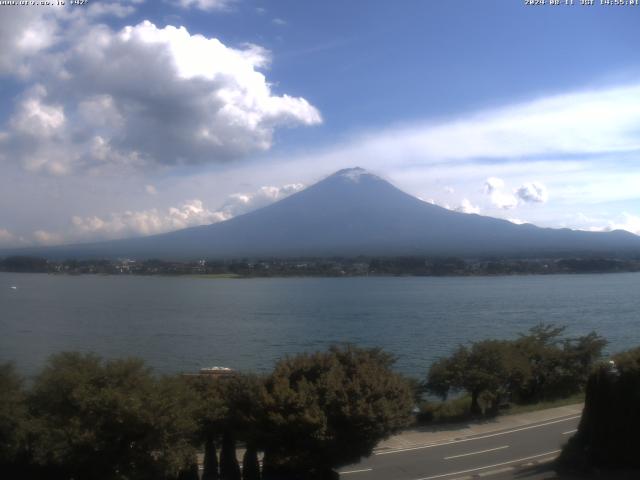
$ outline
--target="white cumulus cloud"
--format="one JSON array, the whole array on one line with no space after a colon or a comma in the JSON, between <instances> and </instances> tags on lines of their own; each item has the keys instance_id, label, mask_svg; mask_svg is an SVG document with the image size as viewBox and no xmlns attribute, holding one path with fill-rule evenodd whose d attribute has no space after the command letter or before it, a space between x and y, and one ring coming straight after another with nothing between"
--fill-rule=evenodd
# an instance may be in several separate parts
<instances>
[{"instance_id":1,"label":"white cumulus cloud","mask_svg":"<svg viewBox=\"0 0 640 480\"><path fill-rule=\"evenodd\" d=\"M8 229L4 228L0 228L0 247L4 248L11 247L22 247L30 245L30 242L22 236L16 234Z\"/></svg>"},{"instance_id":2,"label":"white cumulus cloud","mask_svg":"<svg viewBox=\"0 0 640 480\"><path fill-rule=\"evenodd\" d=\"M502 179L495 177L490 177L485 180L484 187L484 192L488 195L490 200L493 205L501 209L507 210L515 208L518 204L518 198L509 192L504 190L505 184Z\"/></svg>"},{"instance_id":3,"label":"white cumulus cloud","mask_svg":"<svg viewBox=\"0 0 640 480\"><path fill-rule=\"evenodd\" d=\"M485 193L491 194L500 189L504 188L504 182L502 179L495 177L490 177L485 180L484 189Z\"/></svg>"},{"instance_id":4,"label":"white cumulus cloud","mask_svg":"<svg viewBox=\"0 0 640 480\"><path fill-rule=\"evenodd\" d=\"M592 226L588 230L595 231L603 231L624 230L637 235L640 235L640 216L628 213L629 212L624 212L613 220L607 221L605 225Z\"/></svg>"},{"instance_id":5,"label":"white cumulus cloud","mask_svg":"<svg viewBox=\"0 0 640 480\"><path fill-rule=\"evenodd\" d=\"M12 246L16 243L17 239L15 235L8 230L3 228L0 228L0 246Z\"/></svg>"},{"instance_id":6,"label":"white cumulus cloud","mask_svg":"<svg viewBox=\"0 0 640 480\"><path fill-rule=\"evenodd\" d=\"M546 188L543 184L536 182L529 182L531 183L526 183L521 186L516 190L516 194L518 198L524 202L531 203L545 203L548 199L548 193Z\"/></svg>"},{"instance_id":7,"label":"white cumulus cloud","mask_svg":"<svg viewBox=\"0 0 640 480\"><path fill-rule=\"evenodd\" d=\"M229 218L248 212L267 205L286 197L303 189L305 185L297 183L295 184L288 184L280 187L272 186L264 186L252 193L238 193L230 195L228 199L219 210L220 213Z\"/></svg>"},{"instance_id":8,"label":"white cumulus cloud","mask_svg":"<svg viewBox=\"0 0 640 480\"><path fill-rule=\"evenodd\" d=\"M3 47L0 51L0 74L9 74L23 76L30 72L29 61L34 59L36 55L55 44L58 38L59 30L57 20L53 15L46 16L44 8L22 8L6 6L0 16L0 43ZM11 12L7 12L10 8Z\"/></svg>"},{"instance_id":9,"label":"white cumulus cloud","mask_svg":"<svg viewBox=\"0 0 640 480\"><path fill-rule=\"evenodd\" d=\"M65 37L65 31L72 34L80 27L86 25L87 20L92 21L109 16L123 18L135 12L135 4L142 2L137 0L129 1L123 0L106 2L91 2L81 8L69 8L63 5L50 5L43 8L27 8L20 6L3 8L3 15L0 15L0 44L4 46L0 51L0 75L9 74L24 78L32 75L44 65L49 67L54 64L59 52L53 52L44 59L41 55L64 41Z\"/></svg>"},{"instance_id":10,"label":"white cumulus cloud","mask_svg":"<svg viewBox=\"0 0 640 480\"><path fill-rule=\"evenodd\" d=\"M223 221L267 205L303 189L303 184L289 184L282 186L264 186L253 192L231 194L220 208L213 210L208 208L201 199L190 200L179 206L163 209L155 208L140 210L129 210L122 212L115 212L108 215L72 216L70 228L64 233L39 230L33 234L35 243L43 245L122 238L151 235ZM0 230L0 242L3 235Z\"/></svg>"},{"instance_id":11,"label":"white cumulus cloud","mask_svg":"<svg viewBox=\"0 0 640 480\"><path fill-rule=\"evenodd\" d=\"M461 203L455 210L459 212L470 214L479 214L480 212L480 207L472 204L467 198L464 198L461 202Z\"/></svg>"},{"instance_id":12,"label":"white cumulus cloud","mask_svg":"<svg viewBox=\"0 0 640 480\"><path fill-rule=\"evenodd\" d=\"M81 217L75 215L72 219L72 235L78 239L104 239L123 238L133 236L150 235L195 226L218 222L227 219L219 212L211 211L206 208L201 200L193 199L178 207L172 207L166 210L152 209L137 211L129 211L114 213L105 218L97 216Z\"/></svg>"},{"instance_id":13,"label":"white cumulus cloud","mask_svg":"<svg viewBox=\"0 0 640 480\"><path fill-rule=\"evenodd\" d=\"M74 36L57 40L57 60L51 63L44 54L25 58L26 66L47 76L46 86L36 84L26 91L0 137L0 148L8 158L18 161L30 170L61 174L82 169L99 169L111 165L138 167L151 164L174 165L223 162L272 147L275 129L282 126L314 125L322 122L320 112L304 98L274 94L262 70L270 63L270 53L258 45L246 45L241 48L229 47L217 39L190 33L186 28L169 26L162 28L145 21L116 31L103 24L86 23L78 25ZM55 41L42 40L35 51L42 53ZM78 34L82 36L83 42L76 42Z\"/></svg>"},{"instance_id":14,"label":"white cumulus cloud","mask_svg":"<svg viewBox=\"0 0 640 480\"><path fill-rule=\"evenodd\" d=\"M61 244L64 240L65 237L62 234L54 232L50 232L45 230L38 230L34 232L33 236L37 244L42 245L54 245Z\"/></svg>"}]
</instances>

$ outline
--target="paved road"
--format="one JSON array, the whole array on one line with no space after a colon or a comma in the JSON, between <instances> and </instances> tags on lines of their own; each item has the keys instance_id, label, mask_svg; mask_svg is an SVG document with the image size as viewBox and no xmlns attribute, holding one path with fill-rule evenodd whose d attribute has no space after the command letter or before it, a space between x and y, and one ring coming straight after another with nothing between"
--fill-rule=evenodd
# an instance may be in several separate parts
<instances>
[{"instance_id":1,"label":"paved road","mask_svg":"<svg viewBox=\"0 0 640 480\"><path fill-rule=\"evenodd\" d=\"M566 440L574 433L579 421L580 415L567 415L519 427L485 433L474 436L431 444L378 452L357 464L341 469L339 478L346 480L448 480L463 478L475 478L500 474L502 478L508 478L515 467L548 462L555 457Z\"/></svg>"}]
</instances>

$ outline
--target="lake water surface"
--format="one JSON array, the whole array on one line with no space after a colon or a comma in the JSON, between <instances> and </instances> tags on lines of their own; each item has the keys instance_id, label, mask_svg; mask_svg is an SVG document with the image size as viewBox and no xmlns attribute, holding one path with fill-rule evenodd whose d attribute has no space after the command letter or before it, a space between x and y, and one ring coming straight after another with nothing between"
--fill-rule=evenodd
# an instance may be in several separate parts
<instances>
[{"instance_id":1,"label":"lake water surface","mask_svg":"<svg viewBox=\"0 0 640 480\"><path fill-rule=\"evenodd\" d=\"M0 361L12 360L25 375L35 374L50 354L65 350L93 351L105 357L140 356L158 372L194 371L203 366L223 365L245 370L268 371L277 359L289 353L321 349L332 343L347 341L366 346L380 346L399 356L397 368L410 375L423 376L433 359L449 354L458 343L487 338L511 338L542 321L566 325L568 334L579 335L595 330L609 340L609 353L640 345L640 274L569 275L449 278L401 277L240 279L211 279L191 277L75 276L0 273Z\"/></svg>"}]
</instances>

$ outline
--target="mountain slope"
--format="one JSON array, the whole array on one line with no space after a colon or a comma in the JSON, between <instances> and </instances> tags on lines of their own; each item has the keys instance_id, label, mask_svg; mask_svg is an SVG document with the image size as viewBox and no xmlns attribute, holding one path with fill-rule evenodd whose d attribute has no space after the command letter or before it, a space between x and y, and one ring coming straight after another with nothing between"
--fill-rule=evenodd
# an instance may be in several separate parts
<instances>
[{"instance_id":1,"label":"mountain slope","mask_svg":"<svg viewBox=\"0 0 640 480\"><path fill-rule=\"evenodd\" d=\"M410 255L414 254L474 256L481 255L513 255L534 256L584 253L621 254L640 251L640 237L623 231L607 232L587 232L564 229L548 229L527 225L516 225L500 219L451 211L422 201L403 192L384 180L360 168L341 170L305 190L269 206L224 222L147 237L89 244L51 248L40 252L50 257L119 257L181 259L273 256L278 257L342 255Z\"/></svg>"}]
</instances>

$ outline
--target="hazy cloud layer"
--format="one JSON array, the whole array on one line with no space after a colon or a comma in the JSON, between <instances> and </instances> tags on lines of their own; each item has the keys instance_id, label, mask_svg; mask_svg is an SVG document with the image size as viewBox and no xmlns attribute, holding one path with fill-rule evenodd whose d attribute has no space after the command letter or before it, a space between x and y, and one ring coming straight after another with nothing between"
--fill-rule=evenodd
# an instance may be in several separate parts
<instances>
[{"instance_id":1,"label":"hazy cloud layer","mask_svg":"<svg viewBox=\"0 0 640 480\"><path fill-rule=\"evenodd\" d=\"M421 158L423 162L495 158L509 159L515 161L522 158L545 155L566 155L632 151L640 149L640 142L635 125L640 124L640 85L627 86L559 95L468 115L460 119L438 124L424 124L393 130L364 139L352 148L362 149L370 153L395 151L397 159Z\"/></svg>"},{"instance_id":2,"label":"hazy cloud layer","mask_svg":"<svg viewBox=\"0 0 640 480\"><path fill-rule=\"evenodd\" d=\"M224 10L228 8L236 0L178 0L178 4L183 8L193 8L198 9L203 11Z\"/></svg>"}]
</instances>

